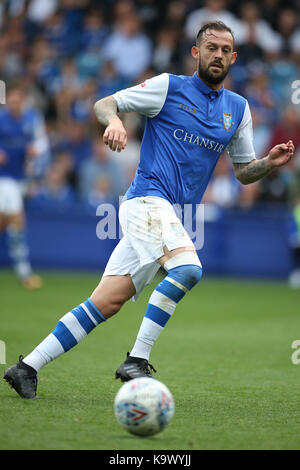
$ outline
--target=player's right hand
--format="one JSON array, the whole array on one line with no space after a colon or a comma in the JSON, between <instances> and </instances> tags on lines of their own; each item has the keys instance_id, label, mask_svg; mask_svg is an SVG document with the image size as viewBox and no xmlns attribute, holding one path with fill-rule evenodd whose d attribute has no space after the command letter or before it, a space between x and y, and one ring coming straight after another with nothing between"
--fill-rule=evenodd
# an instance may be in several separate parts
<instances>
[{"instance_id":1,"label":"player's right hand","mask_svg":"<svg viewBox=\"0 0 300 470\"><path fill-rule=\"evenodd\" d=\"M108 145L111 150L120 152L126 147L127 139L127 134L121 120L118 118L110 121L109 125L107 126L105 131L103 135L103 140L106 145Z\"/></svg>"}]
</instances>

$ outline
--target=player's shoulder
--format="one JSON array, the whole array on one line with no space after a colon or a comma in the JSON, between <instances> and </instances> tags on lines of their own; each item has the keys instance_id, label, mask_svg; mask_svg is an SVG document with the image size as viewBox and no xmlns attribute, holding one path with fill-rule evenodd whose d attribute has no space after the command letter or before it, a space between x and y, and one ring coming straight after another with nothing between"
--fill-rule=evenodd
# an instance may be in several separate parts
<instances>
[{"instance_id":1,"label":"player's shoulder","mask_svg":"<svg viewBox=\"0 0 300 470\"><path fill-rule=\"evenodd\" d=\"M168 73L169 85L169 89L173 89L171 90L175 91L179 90L182 86L184 86L190 81L192 77L191 76L183 75L177 75L170 73Z\"/></svg>"},{"instance_id":2,"label":"player's shoulder","mask_svg":"<svg viewBox=\"0 0 300 470\"><path fill-rule=\"evenodd\" d=\"M224 97L235 104L239 105L244 108L246 108L245 107L247 103L247 99L241 95L228 89L224 88Z\"/></svg>"}]
</instances>

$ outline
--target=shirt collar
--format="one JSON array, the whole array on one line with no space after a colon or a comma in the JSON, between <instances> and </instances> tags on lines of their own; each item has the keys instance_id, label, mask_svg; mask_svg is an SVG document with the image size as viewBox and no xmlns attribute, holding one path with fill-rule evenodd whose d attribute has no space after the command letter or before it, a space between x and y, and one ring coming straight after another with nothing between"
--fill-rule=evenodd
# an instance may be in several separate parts
<instances>
[{"instance_id":1,"label":"shirt collar","mask_svg":"<svg viewBox=\"0 0 300 470\"><path fill-rule=\"evenodd\" d=\"M224 88L224 85L221 86L223 87L219 90L215 90L211 88L202 81L198 76L197 72L195 72L192 77L192 80L195 86L204 94L210 97L211 98L219 97L223 92Z\"/></svg>"}]
</instances>

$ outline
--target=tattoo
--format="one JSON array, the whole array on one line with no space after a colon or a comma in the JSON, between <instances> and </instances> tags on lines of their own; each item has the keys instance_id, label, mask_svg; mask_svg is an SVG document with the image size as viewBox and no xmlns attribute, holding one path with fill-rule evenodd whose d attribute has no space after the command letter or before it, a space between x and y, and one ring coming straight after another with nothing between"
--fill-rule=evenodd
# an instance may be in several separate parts
<instances>
[{"instance_id":1,"label":"tattoo","mask_svg":"<svg viewBox=\"0 0 300 470\"><path fill-rule=\"evenodd\" d=\"M234 166L235 174L237 178L241 183L245 184L249 184L257 181L261 179L270 173L272 169L269 164L268 157L257 160L253 160L249 163L235 163Z\"/></svg>"},{"instance_id":2,"label":"tattoo","mask_svg":"<svg viewBox=\"0 0 300 470\"><path fill-rule=\"evenodd\" d=\"M117 104L116 100L111 96L102 99L96 102L94 106L94 111L97 118L100 123L106 127L108 126L110 121L113 119L118 119L117 112L118 111Z\"/></svg>"}]
</instances>

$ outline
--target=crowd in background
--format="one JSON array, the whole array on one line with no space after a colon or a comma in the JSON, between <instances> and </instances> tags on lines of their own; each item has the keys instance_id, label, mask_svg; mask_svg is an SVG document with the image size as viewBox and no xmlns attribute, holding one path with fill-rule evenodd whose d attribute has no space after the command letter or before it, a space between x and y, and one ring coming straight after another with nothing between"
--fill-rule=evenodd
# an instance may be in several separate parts
<instances>
[{"instance_id":1,"label":"crowd in background","mask_svg":"<svg viewBox=\"0 0 300 470\"><path fill-rule=\"evenodd\" d=\"M190 49L202 24L210 20L220 20L233 29L238 58L226 79L225 86L247 98L252 112L255 149L258 157L265 156L273 145L293 139L296 150L295 158L286 166L255 184L243 186L235 179L229 157L224 153L220 159L204 198L205 202L225 207L251 207L255 204L268 203L293 203L300 195L300 106L292 96L300 101L300 91L297 96L297 79L300 90L300 0L264 0L260 2L229 0L172 0L161 2L153 0L4 0L0 5L0 78L7 84L18 81L25 92L25 105L38 109L44 124L44 139L47 143L35 159L28 159L27 169L29 202L38 207L68 208L75 203L81 203L93 209L103 202L114 202L125 192L133 177L139 160L139 151L144 123L143 117L134 113L123 116L128 138L127 148L121 153L112 152L103 143L101 137L103 131L94 116L93 105L98 99L163 72L192 75L196 65L190 54Z\"/></svg>"}]
</instances>

